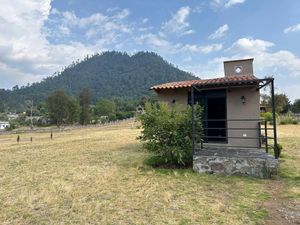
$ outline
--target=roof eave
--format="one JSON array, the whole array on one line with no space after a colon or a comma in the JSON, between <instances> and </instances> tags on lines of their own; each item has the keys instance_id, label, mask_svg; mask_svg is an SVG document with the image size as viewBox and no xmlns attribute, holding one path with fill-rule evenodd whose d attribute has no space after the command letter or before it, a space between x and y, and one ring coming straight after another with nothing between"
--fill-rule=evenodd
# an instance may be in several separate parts
<instances>
[{"instance_id":1,"label":"roof eave","mask_svg":"<svg viewBox=\"0 0 300 225\"><path fill-rule=\"evenodd\" d=\"M195 84L182 86L166 87L151 87L150 89L155 91L160 90L167 90L174 89L185 88L189 88L193 86L198 87L204 88L208 88L225 87L223 88L230 87L235 87L250 86L254 86L258 84L259 80L255 80L251 81L246 81L236 82L228 83L210 84Z\"/></svg>"}]
</instances>

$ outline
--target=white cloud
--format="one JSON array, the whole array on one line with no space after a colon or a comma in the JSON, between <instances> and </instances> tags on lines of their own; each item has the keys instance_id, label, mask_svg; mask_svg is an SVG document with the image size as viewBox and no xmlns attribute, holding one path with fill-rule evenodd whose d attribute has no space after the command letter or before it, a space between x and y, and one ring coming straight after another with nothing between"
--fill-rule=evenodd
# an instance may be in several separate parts
<instances>
[{"instance_id":1,"label":"white cloud","mask_svg":"<svg viewBox=\"0 0 300 225\"><path fill-rule=\"evenodd\" d=\"M229 8L234 5L239 4L241 4L245 2L245 0L230 0L227 2L226 3L224 6L225 8Z\"/></svg>"},{"instance_id":2,"label":"white cloud","mask_svg":"<svg viewBox=\"0 0 300 225\"><path fill-rule=\"evenodd\" d=\"M13 0L5 3L0 9L0 68L1 80L5 78L5 82L1 82L1 86L6 85L12 86L15 84L22 84L39 80L43 77L51 75L56 71L69 64L74 60L81 58L85 55L93 53L94 49L91 47L85 46L78 42L72 42L65 44L50 44L46 37L49 33L44 32L44 25L50 14L50 0L32 1ZM66 27L62 25L57 27L61 34L70 35L70 30ZM57 13L54 9L53 13Z\"/></svg>"},{"instance_id":3,"label":"white cloud","mask_svg":"<svg viewBox=\"0 0 300 225\"><path fill-rule=\"evenodd\" d=\"M134 40L138 43L137 44L145 46L144 45L146 44L151 48L156 51L158 51L158 50L162 53L167 53L167 54L171 53L173 54L185 52L186 53L198 53L207 54L213 52L219 51L223 48L222 44L218 44L204 45L205 46L195 44L191 44L173 43L167 40L165 36L163 35L158 35L151 33L147 33L149 34L144 34Z\"/></svg>"},{"instance_id":4,"label":"white cloud","mask_svg":"<svg viewBox=\"0 0 300 225\"><path fill-rule=\"evenodd\" d=\"M147 44L154 47L166 47L168 48L172 46L172 44L168 41L162 37L159 36L152 33L147 33L149 34L144 34L137 38L136 39L137 43L142 45L143 44Z\"/></svg>"},{"instance_id":5,"label":"white cloud","mask_svg":"<svg viewBox=\"0 0 300 225\"><path fill-rule=\"evenodd\" d=\"M299 32L300 30L300 24L296 24L298 25L295 25L288 27L284 29L284 33L295 32Z\"/></svg>"},{"instance_id":6,"label":"white cloud","mask_svg":"<svg viewBox=\"0 0 300 225\"><path fill-rule=\"evenodd\" d=\"M190 25L187 19L191 11L190 7L186 6L185 7L181 7L172 17L170 20L164 23L163 22L162 29L165 30L167 32L179 34L177 35L181 36L189 34L194 33L194 30L190 29Z\"/></svg>"},{"instance_id":7,"label":"white cloud","mask_svg":"<svg viewBox=\"0 0 300 225\"><path fill-rule=\"evenodd\" d=\"M224 25L220 27L213 33L209 36L209 39L218 39L223 37L229 29L229 28L228 24L224 24Z\"/></svg>"},{"instance_id":8,"label":"white cloud","mask_svg":"<svg viewBox=\"0 0 300 225\"><path fill-rule=\"evenodd\" d=\"M213 9L223 8L227 8L226 9L231 7L237 4L242 4L247 0L211 0L210 4Z\"/></svg>"},{"instance_id":9,"label":"white cloud","mask_svg":"<svg viewBox=\"0 0 300 225\"><path fill-rule=\"evenodd\" d=\"M72 11L67 11L61 12L55 8L54 14L55 12L55 18L51 20L53 28L58 24L62 24L66 28L70 30L75 29L80 29L84 31L87 38L90 39L97 37L99 37L106 40L106 43L112 43L117 41L117 37L125 33L131 33L133 29L133 25L129 24L126 20L130 13L129 9L124 9L120 11L114 10L114 14L110 15L106 15L98 12L86 17L79 17ZM57 32L51 32L56 36L57 36Z\"/></svg>"},{"instance_id":10,"label":"white cloud","mask_svg":"<svg viewBox=\"0 0 300 225\"><path fill-rule=\"evenodd\" d=\"M142 18L142 23L146 23L150 20L148 18L144 18L143 20Z\"/></svg>"},{"instance_id":11,"label":"white cloud","mask_svg":"<svg viewBox=\"0 0 300 225\"><path fill-rule=\"evenodd\" d=\"M71 32L69 28L67 26L61 25L58 27L60 32L59 34L61 34L63 36L70 36Z\"/></svg>"},{"instance_id":12,"label":"white cloud","mask_svg":"<svg viewBox=\"0 0 300 225\"><path fill-rule=\"evenodd\" d=\"M185 51L198 53L202 53L207 54L213 52L219 51L223 48L222 44L215 44L203 46L198 45L194 45L186 44L181 49L181 51Z\"/></svg>"},{"instance_id":13,"label":"white cloud","mask_svg":"<svg viewBox=\"0 0 300 225\"><path fill-rule=\"evenodd\" d=\"M246 38L242 38L233 43L231 50L237 53L243 52L246 53L256 53L266 51L266 50L275 45L271 42L267 41L258 39Z\"/></svg>"},{"instance_id":14,"label":"white cloud","mask_svg":"<svg viewBox=\"0 0 300 225\"><path fill-rule=\"evenodd\" d=\"M252 57L255 59L255 63L258 72L265 73L267 72L276 74L279 76L285 76L283 77L292 76L300 76L300 58L291 52L286 50L272 51L269 49L275 44L265 40L245 38L241 38L234 43L229 50L235 54L231 57L238 58Z\"/></svg>"}]
</instances>

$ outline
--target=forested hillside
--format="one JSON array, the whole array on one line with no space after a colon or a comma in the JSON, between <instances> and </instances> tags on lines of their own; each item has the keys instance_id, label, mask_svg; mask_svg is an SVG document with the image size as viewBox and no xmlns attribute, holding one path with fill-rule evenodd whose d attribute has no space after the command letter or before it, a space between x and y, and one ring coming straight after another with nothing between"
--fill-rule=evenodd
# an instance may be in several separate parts
<instances>
[{"instance_id":1,"label":"forested hillside","mask_svg":"<svg viewBox=\"0 0 300 225\"><path fill-rule=\"evenodd\" d=\"M11 110L17 110L23 107L25 100L32 100L37 104L45 100L50 94L59 89L64 91L70 95L77 96L82 88L89 88L92 96L92 103L101 98L124 98L135 99L144 96L148 96L152 93L148 89L153 85L166 82L192 79L196 79L194 76L177 68L163 59L163 58L156 54L151 52L139 52L131 56L126 53L112 51L94 55L72 64L67 67L61 72L56 73L40 82L24 87L16 87L12 90L0 90L0 109L8 108Z\"/></svg>"}]
</instances>

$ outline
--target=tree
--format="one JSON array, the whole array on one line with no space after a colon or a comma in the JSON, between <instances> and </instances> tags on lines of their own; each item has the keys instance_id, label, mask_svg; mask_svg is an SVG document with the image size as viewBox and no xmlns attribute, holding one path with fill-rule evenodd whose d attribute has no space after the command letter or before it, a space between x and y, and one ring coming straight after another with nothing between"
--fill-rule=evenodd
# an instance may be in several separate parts
<instances>
[{"instance_id":1,"label":"tree","mask_svg":"<svg viewBox=\"0 0 300 225\"><path fill-rule=\"evenodd\" d=\"M52 122L58 126L59 126L65 123L68 124L72 124L76 122L78 122L79 118L80 111L80 107L78 102L75 98L67 96L63 91L59 90L60 91L56 91L50 96L49 96L46 102L46 107L50 118Z\"/></svg>"},{"instance_id":2,"label":"tree","mask_svg":"<svg viewBox=\"0 0 300 225\"><path fill-rule=\"evenodd\" d=\"M292 105L291 108L292 112L296 113L300 113L300 99L296 99Z\"/></svg>"},{"instance_id":3,"label":"tree","mask_svg":"<svg viewBox=\"0 0 300 225\"><path fill-rule=\"evenodd\" d=\"M261 94L260 97L260 104L264 106L271 106L269 105L270 103L270 95L265 94Z\"/></svg>"},{"instance_id":4,"label":"tree","mask_svg":"<svg viewBox=\"0 0 300 225\"><path fill-rule=\"evenodd\" d=\"M47 107L45 102L40 103L37 107L37 115L42 116L46 116L44 117L48 116L48 114Z\"/></svg>"},{"instance_id":5,"label":"tree","mask_svg":"<svg viewBox=\"0 0 300 225\"><path fill-rule=\"evenodd\" d=\"M47 108L49 112L49 116L52 122L59 126L66 122L69 114L68 110L69 98L62 90L57 90L59 91L55 91L51 96L49 96L46 102Z\"/></svg>"},{"instance_id":6,"label":"tree","mask_svg":"<svg viewBox=\"0 0 300 225\"><path fill-rule=\"evenodd\" d=\"M68 111L67 122L68 124L72 124L78 122L80 117L80 106L78 100L72 97L69 97L68 106Z\"/></svg>"},{"instance_id":7,"label":"tree","mask_svg":"<svg viewBox=\"0 0 300 225\"><path fill-rule=\"evenodd\" d=\"M275 100L276 112L279 113L285 113L289 110L290 104L290 102L286 94L275 94Z\"/></svg>"},{"instance_id":8,"label":"tree","mask_svg":"<svg viewBox=\"0 0 300 225\"><path fill-rule=\"evenodd\" d=\"M115 102L107 99L103 99L99 101L98 101L95 108L95 114L100 117L103 116L107 116L108 118L112 118L110 117L115 116L116 110L116 106Z\"/></svg>"},{"instance_id":9,"label":"tree","mask_svg":"<svg viewBox=\"0 0 300 225\"><path fill-rule=\"evenodd\" d=\"M286 94L282 93L284 94L276 94L274 95L275 107L276 107L275 111L278 113L284 113L288 111L290 107L290 102ZM269 108L272 108L272 100L270 95L262 94L261 93L261 98L260 103L265 106Z\"/></svg>"},{"instance_id":10,"label":"tree","mask_svg":"<svg viewBox=\"0 0 300 225\"><path fill-rule=\"evenodd\" d=\"M4 103L2 102L0 102L0 113L2 113L6 111L6 108Z\"/></svg>"},{"instance_id":11,"label":"tree","mask_svg":"<svg viewBox=\"0 0 300 225\"><path fill-rule=\"evenodd\" d=\"M80 106L80 123L83 125L87 125L90 121L90 105L91 97L90 92L88 88L83 88L85 89L82 89L79 96Z\"/></svg>"},{"instance_id":12,"label":"tree","mask_svg":"<svg viewBox=\"0 0 300 225\"><path fill-rule=\"evenodd\" d=\"M16 85L12 87L13 92L14 91L18 91L19 90L19 86L17 85Z\"/></svg>"}]
</instances>

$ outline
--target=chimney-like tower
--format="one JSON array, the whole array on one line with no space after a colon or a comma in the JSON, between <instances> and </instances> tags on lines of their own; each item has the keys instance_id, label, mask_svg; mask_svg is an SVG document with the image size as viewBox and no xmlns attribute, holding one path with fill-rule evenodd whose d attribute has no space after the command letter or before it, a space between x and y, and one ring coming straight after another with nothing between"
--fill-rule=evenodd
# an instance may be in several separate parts
<instances>
[{"instance_id":1,"label":"chimney-like tower","mask_svg":"<svg viewBox=\"0 0 300 225\"><path fill-rule=\"evenodd\" d=\"M253 72L253 58L248 58L250 59L232 60L228 61L224 61L224 67L225 77L230 76L235 76L239 75L243 76L254 75Z\"/></svg>"}]
</instances>

